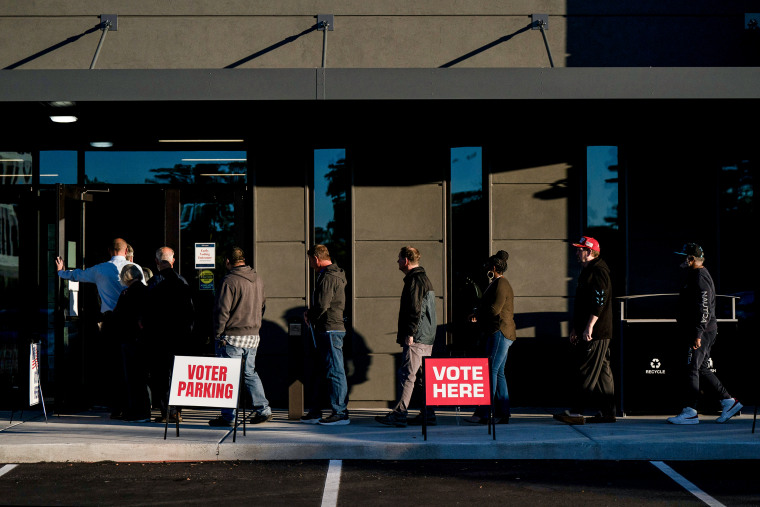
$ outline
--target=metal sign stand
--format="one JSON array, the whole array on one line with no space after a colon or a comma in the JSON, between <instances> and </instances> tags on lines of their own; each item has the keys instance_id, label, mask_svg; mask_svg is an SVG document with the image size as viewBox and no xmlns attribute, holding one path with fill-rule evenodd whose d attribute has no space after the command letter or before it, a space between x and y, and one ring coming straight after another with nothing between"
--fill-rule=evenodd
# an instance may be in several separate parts
<instances>
[{"instance_id":1,"label":"metal sign stand","mask_svg":"<svg viewBox=\"0 0 760 507\"><path fill-rule=\"evenodd\" d=\"M236 404L236 413L235 420L233 424L233 442L236 442L236 437L237 427L240 423L238 422L240 418L240 400L242 395L243 401L243 407L242 405L243 413L242 419L243 431L243 435L246 436L246 417L245 413L247 409L247 402L245 393L242 390L244 374L244 360L241 356L241 365L238 388L238 398ZM167 414L165 424L164 440L166 440L168 432L169 416L171 412L172 405L167 405ZM179 415L176 418L176 437L179 437Z\"/></svg>"},{"instance_id":2,"label":"metal sign stand","mask_svg":"<svg viewBox=\"0 0 760 507\"><path fill-rule=\"evenodd\" d=\"M488 357L488 368L489 388L492 392L489 392L489 409L488 430L488 434L492 435L492 439L496 440L494 394L495 386L490 385L491 361ZM427 382L427 376L423 374L422 385L424 393L425 391L424 402L422 409L422 430L423 440L427 442L427 408L440 406L442 405L428 405L425 387L425 383ZM427 358L423 357L422 371L425 372L425 362ZM459 406L456 406L457 420L458 425L459 410ZM475 405L479 407L483 405Z\"/></svg>"}]
</instances>

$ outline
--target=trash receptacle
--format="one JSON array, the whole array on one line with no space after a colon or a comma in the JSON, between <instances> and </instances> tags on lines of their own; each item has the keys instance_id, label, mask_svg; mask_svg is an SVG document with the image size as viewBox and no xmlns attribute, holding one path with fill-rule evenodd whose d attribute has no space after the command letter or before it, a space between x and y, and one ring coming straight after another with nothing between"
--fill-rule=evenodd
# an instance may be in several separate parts
<instances>
[{"instance_id":1,"label":"trash receptacle","mask_svg":"<svg viewBox=\"0 0 760 507\"><path fill-rule=\"evenodd\" d=\"M618 298L620 305L620 365L618 394L620 401L619 408L622 415L631 414L677 414L682 408L682 397L686 382L687 346L679 339L676 320L668 315L673 315L678 294L653 294ZM729 304L727 318L718 318L719 338L710 360L717 375L729 363L729 355L723 353L719 345L735 335L737 322L733 304ZM710 407L700 405L700 410L709 411ZM718 296L718 298L736 298L733 296Z\"/></svg>"}]
</instances>

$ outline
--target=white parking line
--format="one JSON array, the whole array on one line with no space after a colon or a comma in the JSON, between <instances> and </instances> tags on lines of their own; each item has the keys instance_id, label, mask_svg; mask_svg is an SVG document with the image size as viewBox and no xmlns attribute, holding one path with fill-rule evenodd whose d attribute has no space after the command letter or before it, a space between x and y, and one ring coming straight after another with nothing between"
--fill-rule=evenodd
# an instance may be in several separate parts
<instances>
[{"instance_id":1,"label":"white parking line","mask_svg":"<svg viewBox=\"0 0 760 507\"><path fill-rule=\"evenodd\" d=\"M723 504L704 492L695 485L682 476L662 461L651 461L650 463L659 469L684 488L689 492L709 506L720 507L724 507L724 504Z\"/></svg>"},{"instance_id":2,"label":"white parking line","mask_svg":"<svg viewBox=\"0 0 760 507\"><path fill-rule=\"evenodd\" d=\"M8 464L0 468L0 476L2 476L9 472L13 469L19 465L16 464Z\"/></svg>"},{"instance_id":3,"label":"white parking line","mask_svg":"<svg viewBox=\"0 0 760 507\"><path fill-rule=\"evenodd\" d=\"M330 460L326 478L321 507L335 507L337 503L341 472L342 464L342 460Z\"/></svg>"}]
</instances>

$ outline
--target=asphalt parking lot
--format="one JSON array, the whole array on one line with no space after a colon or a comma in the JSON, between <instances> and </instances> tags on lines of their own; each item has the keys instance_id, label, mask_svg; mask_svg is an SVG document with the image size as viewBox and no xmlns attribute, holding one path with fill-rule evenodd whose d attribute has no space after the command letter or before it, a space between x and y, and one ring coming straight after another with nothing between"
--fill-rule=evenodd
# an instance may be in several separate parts
<instances>
[{"instance_id":1,"label":"asphalt parking lot","mask_svg":"<svg viewBox=\"0 0 760 507\"><path fill-rule=\"evenodd\" d=\"M207 504L211 502L241 501L258 505L431 505L435 504L595 505L760 505L760 487L757 480L760 461L676 461L667 463L642 461L531 460L302 460L298 461L237 461L153 463L34 463L0 467L0 502L7 505L142 505Z\"/></svg>"}]
</instances>

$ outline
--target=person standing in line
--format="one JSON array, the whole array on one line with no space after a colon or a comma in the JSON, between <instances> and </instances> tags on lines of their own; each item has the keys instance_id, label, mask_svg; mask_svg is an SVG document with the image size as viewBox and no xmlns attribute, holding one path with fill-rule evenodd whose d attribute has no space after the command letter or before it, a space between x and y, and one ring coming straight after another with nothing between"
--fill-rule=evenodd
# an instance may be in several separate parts
<instances>
[{"instance_id":1,"label":"person standing in line","mask_svg":"<svg viewBox=\"0 0 760 507\"><path fill-rule=\"evenodd\" d=\"M472 319L478 323L487 344L487 351L491 368L490 380L494 403L494 423L508 424L510 416L510 405L505 373L505 368L509 348L516 339L516 327L514 321L514 294L510 283L504 275L507 269L508 252L501 250L489 258L485 265L490 283L483 293L477 313ZM489 422L489 407L479 406L471 417L463 419L470 423L485 424Z\"/></svg>"},{"instance_id":2,"label":"person standing in line","mask_svg":"<svg viewBox=\"0 0 760 507\"><path fill-rule=\"evenodd\" d=\"M105 316L114 309L121 293L124 288L120 280L120 274L124 266L131 263L126 259L127 249L127 242L119 237L112 241L109 251L111 256L110 260L84 269L65 270L63 259L57 256L55 260L58 277L68 280L93 283L96 285L101 302L101 317Z\"/></svg>"},{"instance_id":3,"label":"person standing in line","mask_svg":"<svg viewBox=\"0 0 760 507\"><path fill-rule=\"evenodd\" d=\"M344 364L343 345L346 333L343 319L346 300L345 296L346 280L345 271L332 261L327 247L323 245L314 245L307 252L309 265L317 274L311 305L304 315L305 322L309 326L312 340L308 346L315 360L310 388L312 405L307 414L301 418L301 422L310 424L331 425L346 425L350 423L347 407L348 399L348 390ZM327 417L322 419L321 402L325 384L332 413Z\"/></svg>"},{"instance_id":4,"label":"person standing in line","mask_svg":"<svg viewBox=\"0 0 760 507\"><path fill-rule=\"evenodd\" d=\"M130 422L150 422L150 392L148 386L148 370L147 365L148 351L144 329L144 321L147 299L147 287L142 283L143 273L141 268L134 264L125 264L120 275L121 281L126 287L121 294L113 311L112 320L112 334L119 348L119 378L116 388L117 394L114 404L122 414L124 420Z\"/></svg>"},{"instance_id":5,"label":"person standing in line","mask_svg":"<svg viewBox=\"0 0 760 507\"><path fill-rule=\"evenodd\" d=\"M408 408L415 384L417 373L422 364L423 358L431 356L436 334L436 311L435 292L424 268L419 265L420 253L415 247L407 246L400 249L398 257L398 268L405 274L398 319L397 343L402 346L402 363L398 373L398 378L401 396L394 408L384 416L375 416L376 421L382 424L397 427L407 427ZM427 415L428 423L432 425L436 424L435 413L429 409ZM410 424L421 424L424 416L421 412L415 419L409 421Z\"/></svg>"},{"instance_id":6,"label":"person standing in line","mask_svg":"<svg viewBox=\"0 0 760 507\"><path fill-rule=\"evenodd\" d=\"M573 358L578 370L578 383L574 393L573 406L568 410L554 415L554 419L569 424L600 423L616 423L616 409L614 396L614 381L610 364L611 354L609 346L613 334L611 301L612 287L609 267L600 256L600 246L598 240L584 235L577 243L572 244L576 249L576 256L582 267L577 284L570 342L573 346L572 351ZM584 408L594 407L599 410L594 416L585 418L582 414Z\"/></svg>"},{"instance_id":7,"label":"person standing in line","mask_svg":"<svg viewBox=\"0 0 760 507\"><path fill-rule=\"evenodd\" d=\"M721 414L716 420L717 423L725 423L740 411L743 405L730 395L710 367L710 354L718 333L715 305L716 290L711 276L704 264L704 251L697 243L687 243L678 254L685 256L684 262L679 266L685 270L685 282L679 293L677 321L679 336L688 347L686 386L684 397L684 408L680 414L667 419L668 424L691 425L699 423L697 409L701 380L719 398L722 409Z\"/></svg>"},{"instance_id":8,"label":"person standing in line","mask_svg":"<svg viewBox=\"0 0 760 507\"><path fill-rule=\"evenodd\" d=\"M125 257L129 263L130 263L140 266L134 262L134 251L133 247L129 244L127 244L127 248ZM149 268L140 267L143 272L143 276L142 281L143 285L147 285L148 280L152 277L152 273Z\"/></svg>"},{"instance_id":9,"label":"person standing in line","mask_svg":"<svg viewBox=\"0 0 760 507\"><path fill-rule=\"evenodd\" d=\"M250 421L251 425L269 422L273 416L259 376L255 368L255 359L260 340L259 334L262 323L266 300L262 280L252 267L245 265L245 255L241 248L233 246L225 261L228 272L222 280L216 300L214 314L214 328L216 352L217 357L243 359L243 373L246 389L252 400L254 412ZM219 417L209 421L209 425L218 427L233 426L236 414L235 409L223 408Z\"/></svg>"},{"instance_id":10,"label":"person standing in line","mask_svg":"<svg viewBox=\"0 0 760 507\"><path fill-rule=\"evenodd\" d=\"M100 313L97 317L98 334L101 341L101 346L105 360L94 363L94 368L103 370L97 372L97 376L108 377L114 383L120 382L120 370L115 363L121 354L119 345L114 338L110 323L113 311L124 288L120 278L123 268L130 263L126 258L128 247L127 242L121 238L114 238L109 248L110 260L100 263L84 269L64 270L64 260L60 257L56 257L55 262L58 277L65 280L95 284L100 300ZM103 383L94 385L95 396L103 402L110 405L112 419L121 419L124 415L120 406L115 406L116 401L112 399L112 395L105 388Z\"/></svg>"},{"instance_id":11,"label":"person standing in line","mask_svg":"<svg viewBox=\"0 0 760 507\"><path fill-rule=\"evenodd\" d=\"M156 251L155 260L158 271L157 275L153 277L148 285L148 306L146 310L146 329L152 345L151 362L151 382L154 394L154 405L158 405L161 415L154 420L161 423L170 422L182 421L181 410L176 406L169 412L168 407L169 393L175 355L191 355L191 344L194 321L194 308L189 284L173 268L175 261L173 249L163 246Z\"/></svg>"}]
</instances>

